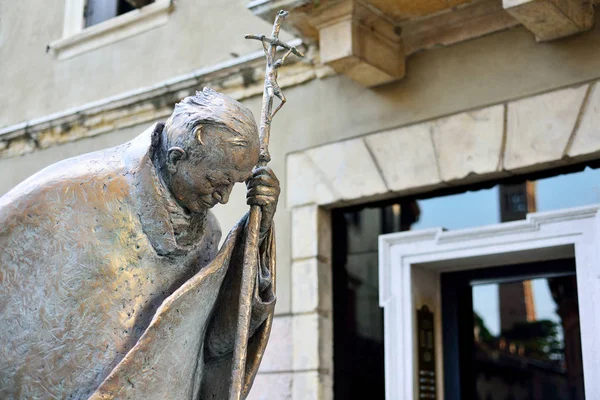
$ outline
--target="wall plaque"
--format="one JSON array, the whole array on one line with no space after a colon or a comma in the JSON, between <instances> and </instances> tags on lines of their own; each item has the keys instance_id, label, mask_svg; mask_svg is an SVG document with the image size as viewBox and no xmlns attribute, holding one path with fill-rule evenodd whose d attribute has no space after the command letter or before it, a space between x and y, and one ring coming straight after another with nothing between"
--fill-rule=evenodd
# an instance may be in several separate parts
<instances>
[{"instance_id":1,"label":"wall plaque","mask_svg":"<svg viewBox=\"0 0 600 400\"><path fill-rule=\"evenodd\" d=\"M418 348L418 399L436 399L435 353L434 336L434 316L427 306L423 305L417 312Z\"/></svg>"}]
</instances>

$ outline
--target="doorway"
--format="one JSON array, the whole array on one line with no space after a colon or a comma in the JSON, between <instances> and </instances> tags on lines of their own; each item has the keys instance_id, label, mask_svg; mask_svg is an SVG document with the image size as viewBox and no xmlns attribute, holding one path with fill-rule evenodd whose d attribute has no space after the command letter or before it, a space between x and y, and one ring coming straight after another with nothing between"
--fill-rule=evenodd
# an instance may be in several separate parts
<instances>
[{"instance_id":1,"label":"doorway","mask_svg":"<svg viewBox=\"0 0 600 400\"><path fill-rule=\"evenodd\" d=\"M385 374L386 399L409 399L430 398L450 400L471 399L495 400L502 382L501 374L512 384L524 389L498 398L579 400L583 398L592 399L600 392L600 380L594 379L600 372L600 342L596 340L600 325L597 317L600 313L600 230L599 206L591 206L551 212L529 214L525 220L454 231L430 229L381 235L379 239L379 304L384 308ZM490 332L490 318L474 314L478 306L475 301L482 290L494 286L499 298L505 297L505 314L498 310L495 323L498 327ZM564 317L537 319L532 294L536 287L544 287L549 301L554 301L557 307L565 306ZM575 329L566 310L567 304L578 311ZM534 386L544 382L547 390L536 393ZM423 361L430 358L432 362L425 369ZM423 342L428 333L433 340ZM422 343L428 343L428 349L423 348ZM488 389L496 383L495 390Z\"/></svg>"}]
</instances>

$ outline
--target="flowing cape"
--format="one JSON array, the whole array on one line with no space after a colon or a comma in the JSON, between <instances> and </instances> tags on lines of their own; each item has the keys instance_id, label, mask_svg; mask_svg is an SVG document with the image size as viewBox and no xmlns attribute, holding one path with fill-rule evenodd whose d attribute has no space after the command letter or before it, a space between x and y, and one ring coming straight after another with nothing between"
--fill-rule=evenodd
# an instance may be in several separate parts
<instances>
[{"instance_id":1,"label":"flowing cape","mask_svg":"<svg viewBox=\"0 0 600 400\"><path fill-rule=\"evenodd\" d=\"M47 398L82 400L92 398L178 399L225 399L229 389L230 367L236 332L241 275L244 267L243 253L248 229L246 216L234 228L219 251L220 227L212 212L208 211L201 230L191 242L178 242L175 227L191 226L194 221L183 220L176 202L160 183L151 159L152 141L162 130L162 124L156 124L131 141L116 147L62 161L39 172L0 198L0 373L0 399ZM251 385L267 342L275 300L273 281L275 270L274 239L272 228L262 242L255 263L259 263L252 310L245 394Z\"/></svg>"},{"instance_id":2,"label":"flowing cape","mask_svg":"<svg viewBox=\"0 0 600 400\"><path fill-rule=\"evenodd\" d=\"M137 343L114 369L89 400L124 399L224 399L228 398L232 357L231 341L235 335L235 324L231 325L231 321L236 321L247 220L247 214L231 231L214 260L185 283L162 303L148 327ZM274 284L275 272L275 242L272 228L261 246L258 259L258 273L254 295L252 324L255 328L249 343L243 394L244 398L248 395L265 350L271 329L275 300ZM212 321L206 328L209 332L197 332L208 312L213 312ZM216 287L222 287L217 298L207 299L206 294ZM212 346L216 355L208 355ZM225 349L225 354L218 354L220 349ZM206 344L201 342L206 336ZM221 346L219 342L228 343Z\"/></svg>"}]
</instances>

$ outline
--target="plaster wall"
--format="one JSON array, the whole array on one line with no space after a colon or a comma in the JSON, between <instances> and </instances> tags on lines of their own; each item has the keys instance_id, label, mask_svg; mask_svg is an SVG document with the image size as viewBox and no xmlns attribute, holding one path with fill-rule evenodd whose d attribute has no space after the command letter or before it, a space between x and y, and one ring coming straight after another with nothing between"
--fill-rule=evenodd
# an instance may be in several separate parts
<instances>
[{"instance_id":1,"label":"plaster wall","mask_svg":"<svg viewBox=\"0 0 600 400\"><path fill-rule=\"evenodd\" d=\"M65 4L67 0L24 0L20 1L0 0L0 61L0 128L77 106L124 92L155 84L201 67L232 59L232 53L243 55L258 49L257 42L243 39L246 33L270 32L269 24L255 17L246 8L246 0L211 0L177 1L167 23L159 27L68 59L60 60L45 51L48 44L62 37Z\"/></svg>"}]
</instances>

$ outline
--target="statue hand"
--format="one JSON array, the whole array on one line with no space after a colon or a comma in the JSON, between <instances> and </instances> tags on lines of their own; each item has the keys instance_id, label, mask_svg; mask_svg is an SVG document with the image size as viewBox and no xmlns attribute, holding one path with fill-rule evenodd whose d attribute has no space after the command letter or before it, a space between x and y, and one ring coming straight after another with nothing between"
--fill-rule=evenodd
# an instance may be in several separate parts
<instances>
[{"instance_id":1,"label":"statue hand","mask_svg":"<svg viewBox=\"0 0 600 400\"><path fill-rule=\"evenodd\" d=\"M272 169L268 167L260 167L253 170L253 176L247 182L247 205L259 205L262 210L262 217L260 233L260 239L264 238L271 226L272 222L277 206L278 199L280 192L280 186L279 181Z\"/></svg>"}]
</instances>

